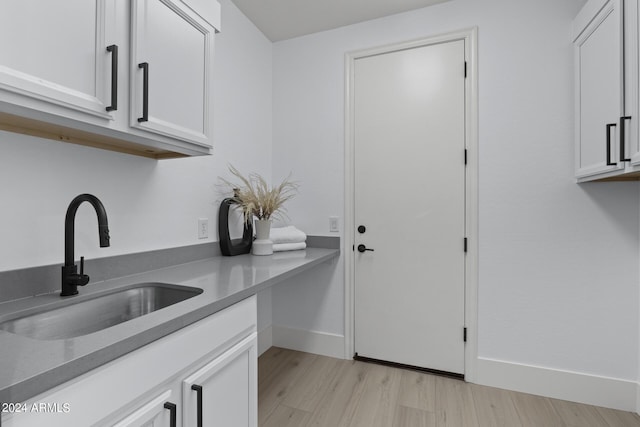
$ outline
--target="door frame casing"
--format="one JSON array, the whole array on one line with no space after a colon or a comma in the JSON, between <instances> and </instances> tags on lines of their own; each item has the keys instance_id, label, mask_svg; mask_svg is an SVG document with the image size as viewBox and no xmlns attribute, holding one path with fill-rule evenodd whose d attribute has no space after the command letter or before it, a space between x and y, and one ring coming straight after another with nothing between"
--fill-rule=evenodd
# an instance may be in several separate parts
<instances>
[{"instance_id":1,"label":"door frame casing","mask_svg":"<svg viewBox=\"0 0 640 427\"><path fill-rule=\"evenodd\" d=\"M354 107L354 85L355 61L359 58L413 48L461 40L465 41L465 56L467 77L465 81L465 147L467 151L467 162L465 174L465 236L468 240L465 261L465 290L464 313L467 338L465 349L465 380L471 382L475 381L478 342L477 313L478 263L478 107L477 26L467 29L410 41L352 52L346 52L345 57L345 188L344 234L345 260L344 278L345 284L344 304L345 336L345 358L350 359L354 356L355 342L355 258L353 248L355 244L354 202L355 186L354 162L355 158ZM464 331L460 330L461 338Z\"/></svg>"}]
</instances>

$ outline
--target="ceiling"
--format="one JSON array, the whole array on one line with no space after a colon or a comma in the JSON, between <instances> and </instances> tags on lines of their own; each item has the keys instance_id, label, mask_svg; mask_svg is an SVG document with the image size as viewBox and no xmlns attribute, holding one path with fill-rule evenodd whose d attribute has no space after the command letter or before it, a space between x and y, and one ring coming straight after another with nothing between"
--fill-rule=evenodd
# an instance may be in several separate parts
<instances>
[{"instance_id":1,"label":"ceiling","mask_svg":"<svg viewBox=\"0 0 640 427\"><path fill-rule=\"evenodd\" d=\"M322 31L420 8L450 0L232 0L236 5L270 40L274 42Z\"/></svg>"}]
</instances>

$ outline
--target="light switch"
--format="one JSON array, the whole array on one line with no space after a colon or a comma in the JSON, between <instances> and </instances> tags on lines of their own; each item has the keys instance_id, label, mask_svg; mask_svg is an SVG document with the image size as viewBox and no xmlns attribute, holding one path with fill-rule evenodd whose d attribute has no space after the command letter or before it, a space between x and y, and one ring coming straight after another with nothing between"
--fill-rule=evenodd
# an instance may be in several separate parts
<instances>
[{"instance_id":1,"label":"light switch","mask_svg":"<svg viewBox=\"0 0 640 427\"><path fill-rule=\"evenodd\" d=\"M330 216L329 219L329 231L332 232L339 232L339 218L336 216Z\"/></svg>"},{"instance_id":2,"label":"light switch","mask_svg":"<svg viewBox=\"0 0 640 427\"><path fill-rule=\"evenodd\" d=\"M198 238L201 239L207 239L209 236L208 218L199 218L198 221Z\"/></svg>"}]
</instances>

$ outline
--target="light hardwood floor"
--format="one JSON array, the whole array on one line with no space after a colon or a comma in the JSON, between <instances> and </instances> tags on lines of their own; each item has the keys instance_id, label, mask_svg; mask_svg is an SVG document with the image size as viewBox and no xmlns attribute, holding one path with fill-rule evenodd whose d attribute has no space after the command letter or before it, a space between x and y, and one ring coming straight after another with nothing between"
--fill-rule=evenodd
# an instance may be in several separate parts
<instances>
[{"instance_id":1,"label":"light hardwood floor","mask_svg":"<svg viewBox=\"0 0 640 427\"><path fill-rule=\"evenodd\" d=\"M259 427L307 427L311 426L344 427L350 426L365 427L465 427L470 426L487 427L617 427L640 426L640 417L636 414L470 384L463 381L368 363L337 359L273 347L261 355L258 362L259 414Z\"/></svg>"}]
</instances>

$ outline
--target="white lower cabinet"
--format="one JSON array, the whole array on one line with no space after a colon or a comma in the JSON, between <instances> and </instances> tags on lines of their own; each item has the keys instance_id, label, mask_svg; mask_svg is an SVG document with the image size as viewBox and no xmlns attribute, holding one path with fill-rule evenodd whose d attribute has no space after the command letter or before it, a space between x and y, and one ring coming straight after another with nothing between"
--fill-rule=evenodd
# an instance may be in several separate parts
<instances>
[{"instance_id":1,"label":"white lower cabinet","mask_svg":"<svg viewBox=\"0 0 640 427\"><path fill-rule=\"evenodd\" d=\"M169 335L38 396L24 403L24 411L3 416L1 425L5 427L55 426L180 427L222 426L233 427L257 427L257 367L256 298L253 296ZM51 410L32 411L43 404Z\"/></svg>"},{"instance_id":2,"label":"white lower cabinet","mask_svg":"<svg viewBox=\"0 0 640 427\"><path fill-rule=\"evenodd\" d=\"M117 427L171 427L178 426L191 427L212 426L257 427L257 345L256 334L253 333L224 353L197 370L180 382L174 382L172 387L162 389L153 394L154 398L135 409L123 419L113 424L110 419L103 425L113 425Z\"/></svg>"},{"instance_id":3,"label":"white lower cabinet","mask_svg":"<svg viewBox=\"0 0 640 427\"><path fill-rule=\"evenodd\" d=\"M252 391L257 389L257 349L255 337L251 336L235 346L224 354L197 371L183 381L182 395L183 399L183 426L220 426L249 427L257 425L257 394Z\"/></svg>"}]
</instances>

